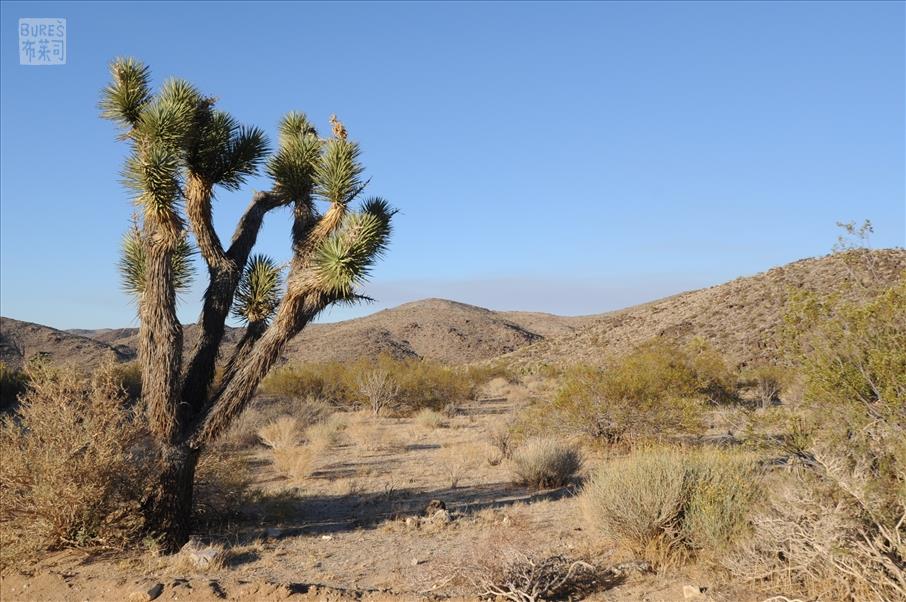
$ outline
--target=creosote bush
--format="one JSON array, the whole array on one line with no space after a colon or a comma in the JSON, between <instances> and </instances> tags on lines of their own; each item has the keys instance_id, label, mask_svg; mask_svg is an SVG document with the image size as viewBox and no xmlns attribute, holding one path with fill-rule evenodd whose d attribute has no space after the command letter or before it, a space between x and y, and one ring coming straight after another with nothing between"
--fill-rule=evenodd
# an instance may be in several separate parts
<instances>
[{"instance_id":1,"label":"creosote bush","mask_svg":"<svg viewBox=\"0 0 906 602\"><path fill-rule=\"evenodd\" d=\"M383 388L361 386L379 374L390 386L392 396L384 394L375 399L382 400L392 397L394 412L401 415L409 415L423 408L442 410L447 406L476 396L482 384L507 372L501 367L459 369L428 361L410 359L398 360L385 355L373 360L365 359L347 363L333 362L287 366L275 370L262 382L261 391L267 394L297 397L315 397L348 409L366 406L374 410L371 391L385 392Z\"/></svg>"},{"instance_id":2,"label":"creosote bush","mask_svg":"<svg viewBox=\"0 0 906 602\"><path fill-rule=\"evenodd\" d=\"M692 554L709 557L721 554L746 533L748 515L759 494L759 472L752 457L738 453L711 449L687 450L680 448L662 447L634 451L627 456L610 461L600 467L586 484L583 493L583 508L589 524L603 536L618 543L624 549L653 563L664 564Z\"/></svg>"},{"instance_id":3,"label":"creosote bush","mask_svg":"<svg viewBox=\"0 0 906 602\"><path fill-rule=\"evenodd\" d=\"M709 403L734 398L735 378L718 355L703 343L695 341L683 348L658 338L640 346L628 355L611 359L604 368L580 366L567 370L561 378L561 386L553 402L540 404L523 415L516 426L523 436L554 430L566 435L581 434L612 443L681 432L696 433L702 431L704 411Z\"/></svg>"},{"instance_id":4,"label":"creosote bush","mask_svg":"<svg viewBox=\"0 0 906 602\"><path fill-rule=\"evenodd\" d=\"M582 465L582 460L579 451L573 446L553 438L545 437L535 437L529 439L516 449L512 456L514 481L537 488L559 487L569 483L576 475Z\"/></svg>"}]
</instances>

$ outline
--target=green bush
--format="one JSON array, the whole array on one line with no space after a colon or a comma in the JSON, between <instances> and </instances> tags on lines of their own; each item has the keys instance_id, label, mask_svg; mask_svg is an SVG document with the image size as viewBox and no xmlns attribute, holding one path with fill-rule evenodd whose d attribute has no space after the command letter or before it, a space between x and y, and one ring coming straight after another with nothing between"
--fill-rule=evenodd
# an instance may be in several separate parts
<instances>
[{"instance_id":1,"label":"green bush","mask_svg":"<svg viewBox=\"0 0 906 602\"><path fill-rule=\"evenodd\" d=\"M759 480L755 462L747 455L712 449L686 450L679 448L662 447L635 451L629 455L609 462L600 467L585 486L583 493L583 508L588 521L595 530L635 554L655 563L663 563L692 554L708 557L716 557L728 549L733 542L743 537L748 526L747 518L759 491Z\"/></svg>"},{"instance_id":2,"label":"green bush","mask_svg":"<svg viewBox=\"0 0 906 602\"><path fill-rule=\"evenodd\" d=\"M684 348L659 338L644 344L625 356L613 358L603 368L580 366L567 369L560 381L560 387L553 403L537 408L521 419L523 429L536 432L557 428L567 434L580 433L612 443L680 432L701 433L705 408L709 402L735 398L735 378L720 356L697 339ZM533 419L539 419L540 423L532 425Z\"/></svg>"}]
</instances>

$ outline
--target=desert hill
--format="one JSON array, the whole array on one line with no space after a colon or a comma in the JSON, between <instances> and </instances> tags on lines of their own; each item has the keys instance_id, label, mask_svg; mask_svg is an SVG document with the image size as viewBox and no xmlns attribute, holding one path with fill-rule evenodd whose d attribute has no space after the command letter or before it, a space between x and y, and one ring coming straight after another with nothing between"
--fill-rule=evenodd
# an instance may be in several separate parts
<instances>
[{"instance_id":1,"label":"desert hill","mask_svg":"<svg viewBox=\"0 0 906 602\"><path fill-rule=\"evenodd\" d=\"M801 260L749 277L738 278L728 283L676 295L660 300L597 316L576 332L548 338L508 355L505 359L517 365L530 367L546 364L563 366L577 363L600 364L611 354L620 354L649 339L660 336L682 342L699 336L723 353L728 362L741 365L760 360L777 360L785 307L790 292L798 290L810 290L822 293L838 292L846 296L867 295L863 287L853 286L857 274L872 273L872 278L891 284L906 271L906 249L885 249L872 251L859 251Z\"/></svg>"},{"instance_id":2,"label":"desert hill","mask_svg":"<svg viewBox=\"0 0 906 602\"><path fill-rule=\"evenodd\" d=\"M127 361L135 356L134 350L127 348L118 348L94 338L45 326L4 317L0 317L0 363L15 369L21 368L24 363L36 356L43 356L55 363L64 364L75 363L93 370L106 361Z\"/></svg>"},{"instance_id":3,"label":"desert hill","mask_svg":"<svg viewBox=\"0 0 906 602\"><path fill-rule=\"evenodd\" d=\"M289 343L283 355L283 361L300 362L344 361L363 356L386 354L399 358L424 358L452 364L468 363L497 357L548 336L568 334L587 322L587 318L575 318L528 312L495 312L484 308L442 299L426 299L385 310L363 317L340 322L311 325ZM68 332L89 337L126 352L136 350L137 342L137 328L74 330ZM228 329L226 337L227 349L241 337L242 329ZM184 331L187 347L193 343L197 334L196 325L188 325Z\"/></svg>"},{"instance_id":4,"label":"desert hill","mask_svg":"<svg viewBox=\"0 0 906 602\"><path fill-rule=\"evenodd\" d=\"M892 283L906 268L906 249L889 249L802 260L749 277L596 316L568 317L529 312L500 312L444 299L425 299L342 322L314 324L289 343L281 359L290 362L342 361L385 353L398 358L424 358L457 365L502 357L516 365L530 367L545 364L601 363L609 353L621 353L652 337L663 336L683 341L699 335L725 354L729 361L742 364L755 360L776 357L785 303L790 292L801 288L824 292L848 290L854 268L869 267L879 279ZM55 361L95 366L110 356L121 361L136 357L137 328L62 331L3 317L0 342L0 360L14 368L36 353L46 353ZM225 337L226 351L242 335L242 329L229 328ZM187 347L192 345L197 335L197 325L187 325L184 335Z\"/></svg>"}]
</instances>

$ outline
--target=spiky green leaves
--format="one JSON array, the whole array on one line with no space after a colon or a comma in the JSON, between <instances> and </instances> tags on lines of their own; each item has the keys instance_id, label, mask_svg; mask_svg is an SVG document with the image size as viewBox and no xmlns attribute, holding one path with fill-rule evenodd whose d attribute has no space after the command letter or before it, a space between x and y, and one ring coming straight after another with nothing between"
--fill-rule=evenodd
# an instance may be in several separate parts
<instances>
[{"instance_id":1,"label":"spiky green leaves","mask_svg":"<svg viewBox=\"0 0 906 602\"><path fill-rule=\"evenodd\" d=\"M147 66L131 58L117 58L110 65L112 81L102 92L100 107L102 117L116 122L126 129L130 129L135 126L144 107L151 100L150 83L150 71Z\"/></svg>"},{"instance_id":2,"label":"spiky green leaves","mask_svg":"<svg viewBox=\"0 0 906 602\"><path fill-rule=\"evenodd\" d=\"M275 190L289 201L294 201L311 204L315 186L315 176L321 153L322 143L313 127L304 114L292 112L286 115L280 122L280 147L267 164L267 171L275 183Z\"/></svg>"},{"instance_id":3,"label":"spiky green leaves","mask_svg":"<svg viewBox=\"0 0 906 602\"><path fill-rule=\"evenodd\" d=\"M268 151L267 139L263 131L258 128L241 126L227 113L220 111L200 109L196 124L196 131L187 151L186 163L190 171L210 185L220 185L230 189L235 189L242 185L247 177L255 174Z\"/></svg>"},{"instance_id":4,"label":"spiky green leaves","mask_svg":"<svg viewBox=\"0 0 906 602\"><path fill-rule=\"evenodd\" d=\"M347 213L339 228L319 245L314 255L314 270L319 291L338 300L350 300L356 298L355 287L366 279L374 263L381 255L386 248L391 231L391 220L395 212L384 199L374 197L365 202L360 211Z\"/></svg>"},{"instance_id":5,"label":"spiky green leaves","mask_svg":"<svg viewBox=\"0 0 906 602\"><path fill-rule=\"evenodd\" d=\"M233 315L247 323L266 323L273 314L279 302L279 297L282 281L279 266L269 257L262 255L254 255L250 259L244 270L237 289L233 310Z\"/></svg>"},{"instance_id":6,"label":"spiky green leaves","mask_svg":"<svg viewBox=\"0 0 906 602\"><path fill-rule=\"evenodd\" d=\"M361 177L364 170L362 165L359 161L360 150L357 144L343 138L332 138L326 142L323 156L318 166L316 177L318 195L333 204L345 207L363 188Z\"/></svg>"},{"instance_id":7,"label":"spiky green leaves","mask_svg":"<svg viewBox=\"0 0 906 602\"><path fill-rule=\"evenodd\" d=\"M146 262L148 239L142 232L137 225L133 225L123 237L122 246L122 256L118 265L121 276L123 289L128 293L139 296L144 292L146 275ZM173 287L178 294L187 291L191 284L194 274L194 267L191 260L193 250L186 236L182 235L178 240L171 257L171 275Z\"/></svg>"}]
</instances>

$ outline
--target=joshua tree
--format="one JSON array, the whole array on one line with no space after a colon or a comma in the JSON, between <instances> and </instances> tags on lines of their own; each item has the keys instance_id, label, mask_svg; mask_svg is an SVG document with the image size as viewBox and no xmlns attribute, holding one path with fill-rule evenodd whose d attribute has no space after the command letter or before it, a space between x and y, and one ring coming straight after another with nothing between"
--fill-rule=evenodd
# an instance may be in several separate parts
<instances>
[{"instance_id":1,"label":"joshua tree","mask_svg":"<svg viewBox=\"0 0 906 602\"><path fill-rule=\"evenodd\" d=\"M130 149L123 175L138 207L136 220L125 236L121 269L126 289L136 295L140 325L140 358L143 386L142 396L150 429L160 448L160 476L143 504L150 529L161 535L164 545L172 551L189 537L194 473L199 453L222 433L244 407L289 340L330 304L362 299L355 291L387 244L393 210L382 198L370 198L353 207L365 187L358 145L349 139L344 125L331 116L332 136L322 139L304 113L291 112L280 121L278 147L272 152L261 129L239 125L230 115L215 108L215 101L179 78L166 81L156 94L151 91L149 68L133 59L116 59L111 66L112 81L102 94L101 114L119 125ZM268 192L255 192L226 247L212 226L212 206L217 188L236 190L263 166L274 185ZM183 357L183 330L176 313L177 293L187 288L192 276L190 256L193 252L190 233L206 265L209 282L203 298L198 340ZM262 256L249 257L266 213L283 206L292 208L291 251L285 283L275 262ZM230 310L248 324L243 338L229 359L218 355ZM214 383L215 365L224 365L223 377Z\"/></svg>"}]
</instances>

